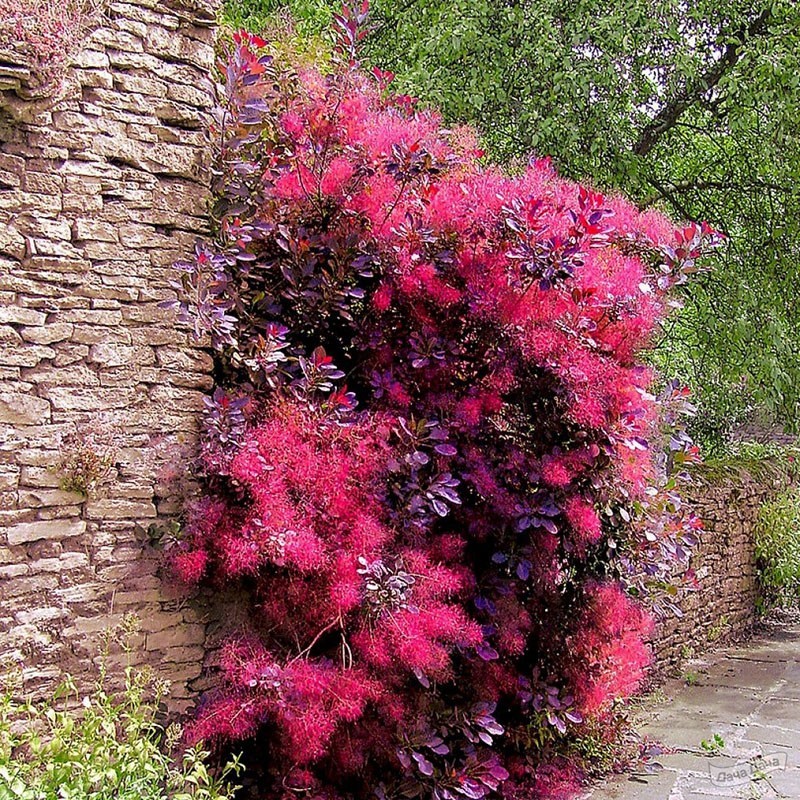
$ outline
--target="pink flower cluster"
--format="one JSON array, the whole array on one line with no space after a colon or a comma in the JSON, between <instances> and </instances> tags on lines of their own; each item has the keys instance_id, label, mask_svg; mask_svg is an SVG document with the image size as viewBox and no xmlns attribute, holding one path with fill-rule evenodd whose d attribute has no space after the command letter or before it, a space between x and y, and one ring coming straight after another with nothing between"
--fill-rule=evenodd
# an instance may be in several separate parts
<instances>
[{"instance_id":1,"label":"pink flower cluster","mask_svg":"<svg viewBox=\"0 0 800 800\"><path fill-rule=\"evenodd\" d=\"M670 287L682 281L713 232L697 225L676 232L667 219L559 178L547 160L534 161L519 176L485 165L470 131L445 129L437 114L387 92L385 74L367 77L349 62L324 75L301 64L278 65L257 38L240 33L227 67L215 185L220 234L180 268L179 305L218 346L228 385L209 400L205 449L206 495L188 514L185 539L173 555L174 570L187 582L234 583L248 590L250 624L223 650L219 687L207 696L190 731L193 737L225 741L254 737L265 744L264 793L274 796L414 798L568 797L579 784L579 766L559 756L583 722L603 720L615 700L635 692L647 664L650 617L617 577L671 528L649 507L647 539L632 521L657 476L658 408L648 389L654 376L636 360L665 312ZM352 38L352 18L336 22Z\"/></svg>"}]
</instances>

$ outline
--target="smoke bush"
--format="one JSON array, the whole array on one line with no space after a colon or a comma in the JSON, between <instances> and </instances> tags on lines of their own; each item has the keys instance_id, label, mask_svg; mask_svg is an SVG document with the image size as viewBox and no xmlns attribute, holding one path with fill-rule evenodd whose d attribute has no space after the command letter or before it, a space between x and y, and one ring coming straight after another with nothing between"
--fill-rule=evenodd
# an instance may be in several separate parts
<instances>
[{"instance_id":1,"label":"smoke bush","mask_svg":"<svg viewBox=\"0 0 800 800\"><path fill-rule=\"evenodd\" d=\"M176 282L180 315L218 348L223 384L208 401L202 459L206 496L188 511L186 534L172 562L185 582L235 583L249 589L251 629L233 633L222 653L219 686L205 697L192 728L193 737L227 741L260 736L266 765L264 796L413 798L566 797L580 784L579 767L563 757L570 734L609 715L616 700L635 691L647 665L651 610L673 603L655 594L691 540L692 520L684 514L662 456L663 416L650 389L654 375L637 360L670 305L670 291L696 269L695 258L716 235L704 225L676 229L666 218L559 178L545 159L514 176L484 164L472 130L444 127L438 115L388 91L386 73L364 74L352 58L362 12L337 17L342 54L327 71L273 60L266 41L237 33L214 134L219 147L214 176L216 239L201 243ZM674 432L667 461L678 466L695 457L690 441ZM686 398L669 386L670 416Z\"/></svg>"}]
</instances>

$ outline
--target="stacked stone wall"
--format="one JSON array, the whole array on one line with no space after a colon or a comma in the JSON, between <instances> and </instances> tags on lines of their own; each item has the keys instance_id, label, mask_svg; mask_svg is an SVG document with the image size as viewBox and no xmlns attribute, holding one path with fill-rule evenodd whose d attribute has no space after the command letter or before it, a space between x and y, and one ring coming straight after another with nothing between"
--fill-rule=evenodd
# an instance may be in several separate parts
<instances>
[{"instance_id":1,"label":"stacked stone wall","mask_svg":"<svg viewBox=\"0 0 800 800\"><path fill-rule=\"evenodd\" d=\"M100 632L134 610L143 623L133 654L135 662L155 664L172 682L172 708L179 712L191 701L188 683L200 673L205 632L203 615L158 577L158 557L142 531L172 517L178 505L174 478L186 468L179 455L192 449L203 392L211 386L211 357L174 326L174 314L158 305L167 296L172 262L187 255L207 223L208 148L204 129L211 102L209 75L213 60L214 8L201 0L133 0L109 3L71 62L56 96L31 100L18 82L6 80L0 98L0 596L0 660L21 665L29 689L46 689L67 670L85 683L93 676ZM64 478L64 459L90 458L92 452L109 460L109 473L84 497Z\"/></svg>"},{"instance_id":2,"label":"stacked stone wall","mask_svg":"<svg viewBox=\"0 0 800 800\"><path fill-rule=\"evenodd\" d=\"M754 480L743 473L717 482L698 482L688 498L697 514L703 521L705 529L691 559L690 567L694 574L696 588L681 601L682 618L669 618L658 626L653 642L657 671L663 671L687 657L699 655L728 639L740 637L748 632L756 622L759 590L754 538L754 531L761 505L785 487L782 480Z\"/></svg>"}]
</instances>

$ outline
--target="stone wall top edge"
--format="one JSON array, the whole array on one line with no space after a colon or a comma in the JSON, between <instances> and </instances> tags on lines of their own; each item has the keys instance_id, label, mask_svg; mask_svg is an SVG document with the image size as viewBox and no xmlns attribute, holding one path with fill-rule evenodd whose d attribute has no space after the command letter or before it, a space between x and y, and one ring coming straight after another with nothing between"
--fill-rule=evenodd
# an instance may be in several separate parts
<instances>
[{"instance_id":1,"label":"stone wall top edge","mask_svg":"<svg viewBox=\"0 0 800 800\"><path fill-rule=\"evenodd\" d=\"M116 0L109 0L102 13L87 28L82 38L82 45L102 49L108 44L93 39L114 23L114 19L125 19L137 7L148 10L153 22L155 16L172 17L174 23L167 28L183 27L204 29L213 28L216 24L221 0ZM30 45L20 41L0 46L0 110L8 111L14 116L19 114L21 104L48 103L58 95L63 79L54 84L51 79L43 79L38 68ZM79 47L67 57L66 66L67 72L79 64L83 47ZM147 52L147 47L134 48L135 52ZM201 37L205 41L211 34L205 31ZM186 61L186 57L179 57L176 61ZM201 34L188 34L196 38Z\"/></svg>"}]
</instances>

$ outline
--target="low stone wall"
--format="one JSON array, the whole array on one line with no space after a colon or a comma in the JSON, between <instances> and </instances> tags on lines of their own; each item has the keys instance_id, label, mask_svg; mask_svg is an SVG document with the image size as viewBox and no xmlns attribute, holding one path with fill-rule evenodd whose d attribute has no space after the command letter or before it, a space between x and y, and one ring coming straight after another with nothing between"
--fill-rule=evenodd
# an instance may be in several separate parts
<instances>
[{"instance_id":1,"label":"low stone wall","mask_svg":"<svg viewBox=\"0 0 800 800\"><path fill-rule=\"evenodd\" d=\"M109 3L67 71L57 97L31 99L11 82L0 95L0 596L0 660L22 666L29 690L45 690L67 670L83 684L93 677L98 635L132 609L143 623L134 654L137 662L159 665L159 673L173 681L171 710L182 711L194 697L186 684L200 673L206 628L201 614L159 579L157 557L141 530L170 518L178 506L176 478L186 467L179 453L194 442L203 393L211 386L211 356L191 343L185 330L175 329L173 313L161 308L176 259L185 258L207 224L208 147L204 130L211 99L209 73L213 62L214 4L203 0L133 0ZM60 464L67 457L90 459L92 454L110 457L107 479L87 496L68 490Z\"/></svg>"},{"instance_id":2,"label":"low stone wall","mask_svg":"<svg viewBox=\"0 0 800 800\"><path fill-rule=\"evenodd\" d=\"M687 498L703 521L705 529L690 561L690 568L694 571L696 586L682 601L683 618L668 618L658 626L653 642L657 671L662 672L689 656L700 654L727 639L745 634L756 621L758 586L753 532L761 505L783 488L781 480L756 481L743 473L719 481L707 482L700 479Z\"/></svg>"}]
</instances>

